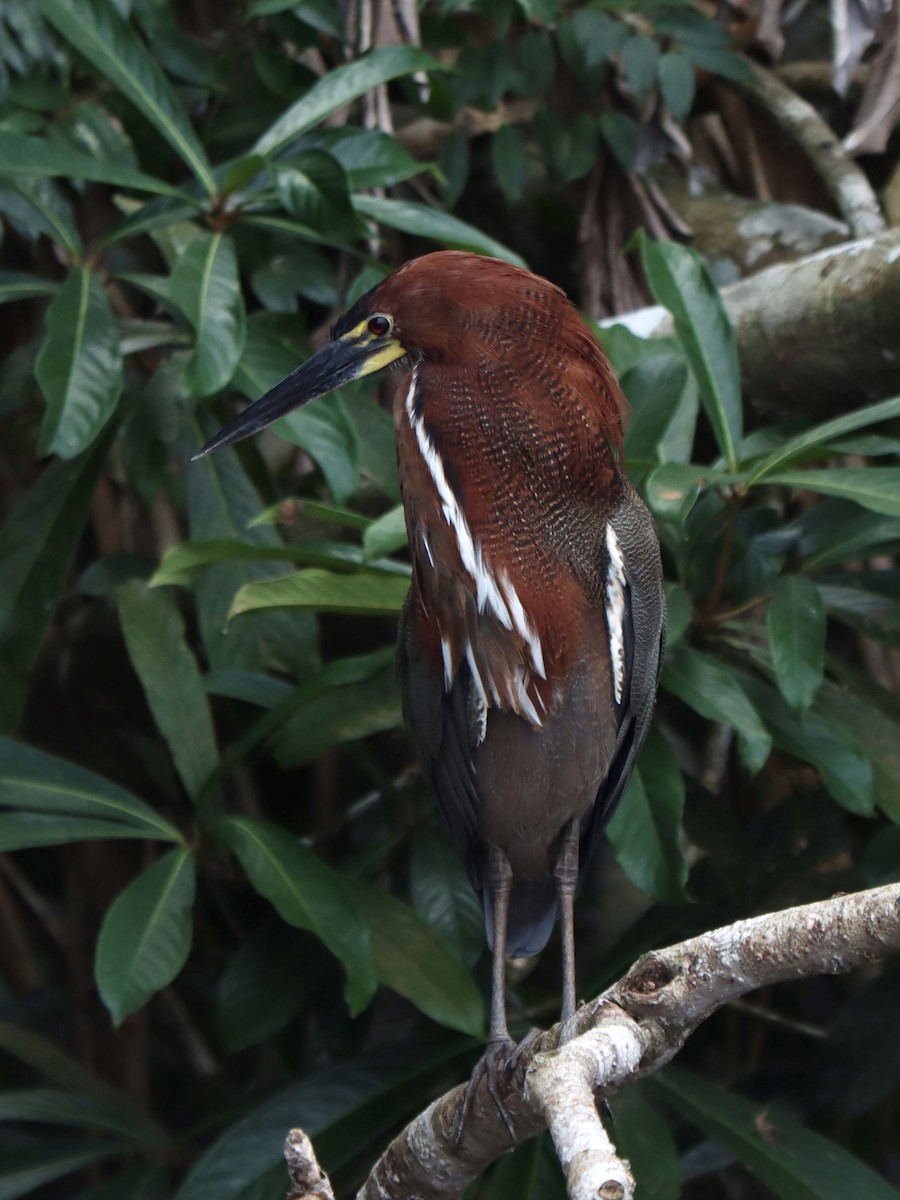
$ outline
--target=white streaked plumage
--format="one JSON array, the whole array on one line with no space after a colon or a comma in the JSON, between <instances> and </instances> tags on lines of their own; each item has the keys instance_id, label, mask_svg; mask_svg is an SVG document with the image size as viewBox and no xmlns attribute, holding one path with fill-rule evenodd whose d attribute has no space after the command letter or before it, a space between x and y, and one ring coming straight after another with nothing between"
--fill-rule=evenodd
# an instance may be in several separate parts
<instances>
[{"instance_id":1,"label":"white streaked plumage","mask_svg":"<svg viewBox=\"0 0 900 1200\"><path fill-rule=\"evenodd\" d=\"M520 713L536 726L541 726L542 720L528 692L532 674L547 678L542 646L536 630L527 615L514 586L506 575L496 576L490 568L449 483L441 457L415 406L418 383L418 363L412 367L410 383L405 400L405 410L420 453L435 486L444 519L454 532L461 564L474 584L476 607L480 613L490 612L506 630L517 632L526 644L530 667L518 667L515 682L515 696ZM478 697L477 702L484 713L482 725L486 729L488 703L485 682L477 668L471 645L467 642L466 653ZM452 653L448 642L441 640L446 690L452 686ZM493 679L488 677L486 682L495 704L499 703L498 691ZM422 542L430 564L435 566L427 535L423 535Z\"/></svg>"},{"instance_id":2,"label":"white streaked plumage","mask_svg":"<svg viewBox=\"0 0 900 1200\"><path fill-rule=\"evenodd\" d=\"M624 560L618 538L611 524L606 525L606 542L609 559L606 588L606 616L609 640L610 657L614 697L617 704L621 704L624 692L626 671L624 637L625 606L627 581Z\"/></svg>"}]
</instances>

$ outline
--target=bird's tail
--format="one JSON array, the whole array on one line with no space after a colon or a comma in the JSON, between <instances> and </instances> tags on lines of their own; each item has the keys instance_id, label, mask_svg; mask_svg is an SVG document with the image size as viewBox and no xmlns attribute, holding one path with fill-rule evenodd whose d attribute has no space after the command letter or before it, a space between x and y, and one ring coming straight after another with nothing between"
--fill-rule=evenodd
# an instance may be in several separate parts
<instances>
[{"instance_id":1,"label":"bird's tail","mask_svg":"<svg viewBox=\"0 0 900 1200\"><path fill-rule=\"evenodd\" d=\"M557 916L558 902L554 881L545 879L533 881L517 881L511 890L508 919L506 958L531 957L543 950L550 936ZM489 947L493 950L493 905L489 887L485 887L483 893L486 934Z\"/></svg>"}]
</instances>

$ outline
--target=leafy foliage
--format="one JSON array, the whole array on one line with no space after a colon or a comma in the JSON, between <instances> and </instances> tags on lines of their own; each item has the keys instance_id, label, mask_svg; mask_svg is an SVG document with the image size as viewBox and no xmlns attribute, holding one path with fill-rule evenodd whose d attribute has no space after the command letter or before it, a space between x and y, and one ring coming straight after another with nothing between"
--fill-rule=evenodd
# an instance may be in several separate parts
<instances>
[{"instance_id":1,"label":"leafy foliage","mask_svg":"<svg viewBox=\"0 0 900 1200\"><path fill-rule=\"evenodd\" d=\"M605 5L435 3L422 12L425 46L382 45L355 59L335 3L227 5L221 29L150 0L9 0L0 16L0 160L5 361L0 370L5 517L0 549L0 851L22 851L3 872L0 1193L194 1199L283 1195L280 1145L289 1126L302 1123L347 1191L377 1143L468 1067L482 1033L487 980L479 909L402 741L390 646L409 576L388 406L371 385L326 398L279 423L279 435L194 463L191 456L226 418L296 366L330 318L404 258L437 245L465 248L536 266L571 287L554 239L575 239L565 195L602 161L643 168L658 122L687 119L699 68L733 79L745 70L722 29L691 6L651 4L641 16ZM616 327L601 332L632 405L626 456L659 524L668 581L670 640L657 726L610 832L619 907L588 887L582 909L606 934L581 939L581 987L599 987L645 949L744 914L900 875L900 701L862 668L866 657L900 645L897 569L871 566L900 547L899 399L887 399L819 424L799 419L755 429L743 408L733 332L704 261L688 248L642 238L638 251L650 289L674 316L676 338L647 343ZM725 1015L692 1041L694 1073L671 1071L616 1104L615 1121L646 1196L669 1200L729 1157L781 1196L896 1195L876 1173L890 1154L856 1118L876 1104L895 1117L899 1065L886 1018L860 1036L854 1012L889 1011L897 981L888 973L855 997L839 986L767 999L764 1013ZM387 86L416 116L450 124L466 108L523 101L525 116L470 140L456 123L430 158L358 118L357 100ZM511 1155L473 1189L479 1197L563 1194L544 1140ZM553 953L513 980L510 1007L517 1029L555 1017L558 973ZM834 1070L820 1070L803 1034L772 1033L781 1006L831 1028ZM772 1145L758 1136L760 1113L776 1102L792 1106ZM840 455L874 448L875 465L840 465ZM563 111L552 86L562 80L579 111ZM881 439L845 452L858 430ZM701 1079L712 1064L734 1087Z\"/></svg>"}]
</instances>

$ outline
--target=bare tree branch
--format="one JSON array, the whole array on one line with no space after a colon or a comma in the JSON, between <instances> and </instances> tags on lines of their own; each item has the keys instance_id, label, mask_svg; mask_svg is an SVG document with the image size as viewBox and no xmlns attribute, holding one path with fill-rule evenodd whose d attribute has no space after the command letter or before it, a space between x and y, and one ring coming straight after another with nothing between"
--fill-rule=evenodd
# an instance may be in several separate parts
<instances>
[{"instance_id":1,"label":"bare tree branch","mask_svg":"<svg viewBox=\"0 0 900 1200\"><path fill-rule=\"evenodd\" d=\"M581 1006L565 1027L559 1025L533 1039L503 1082L505 1101L513 1118L518 1145L550 1124L574 1200L590 1195L629 1200L635 1194L627 1166L616 1154L599 1120L585 1111L586 1096L604 1097L659 1069L673 1057L698 1025L724 1004L757 988L810 975L842 972L900 951L900 883L744 920L642 957L625 976L594 1001ZM440 1098L403 1130L377 1162L356 1200L453 1200L510 1146L509 1135L484 1086L478 1089L462 1145L454 1144L455 1121L463 1089L459 1086ZM595 1190L577 1190L587 1180Z\"/></svg>"},{"instance_id":2,"label":"bare tree branch","mask_svg":"<svg viewBox=\"0 0 900 1200\"><path fill-rule=\"evenodd\" d=\"M747 80L737 85L747 98L764 109L807 156L827 188L840 214L848 224L853 235L859 238L884 232L885 222L873 190L864 173L845 151L836 135L814 107L794 92L775 74L756 64L751 63L751 75Z\"/></svg>"}]
</instances>

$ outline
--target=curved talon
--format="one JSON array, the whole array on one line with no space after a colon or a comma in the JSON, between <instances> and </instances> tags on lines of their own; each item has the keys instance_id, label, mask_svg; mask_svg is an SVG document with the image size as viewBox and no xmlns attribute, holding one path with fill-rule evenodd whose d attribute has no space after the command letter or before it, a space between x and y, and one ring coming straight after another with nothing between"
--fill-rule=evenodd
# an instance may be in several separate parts
<instances>
[{"instance_id":1,"label":"curved talon","mask_svg":"<svg viewBox=\"0 0 900 1200\"><path fill-rule=\"evenodd\" d=\"M489 1044L485 1052L475 1065L465 1089L460 1107L454 1138L454 1142L457 1147L461 1145L478 1086L485 1077L487 1090L509 1134L511 1140L515 1141L515 1131L511 1116L500 1094L498 1086L500 1071L509 1071L508 1063L514 1059L517 1046L511 1038L500 1042Z\"/></svg>"}]
</instances>

